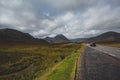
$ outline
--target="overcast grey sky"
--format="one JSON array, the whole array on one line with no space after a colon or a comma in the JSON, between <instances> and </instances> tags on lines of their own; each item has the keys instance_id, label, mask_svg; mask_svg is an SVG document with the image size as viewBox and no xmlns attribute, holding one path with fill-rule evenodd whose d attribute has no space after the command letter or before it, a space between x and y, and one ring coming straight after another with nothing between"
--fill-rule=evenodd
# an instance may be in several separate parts
<instances>
[{"instance_id":1,"label":"overcast grey sky","mask_svg":"<svg viewBox=\"0 0 120 80\"><path fill-rule=\"evenodd\" d=\"M0 28L10 28L19 30L24 32L29 33L35 37L42 38L48 36L54 36L58 34L63 34L69 38L78 38L89 37L97 35L107 31L113 31L120 32L120 0L0 0Z\"/></svg>"}]
</instances>

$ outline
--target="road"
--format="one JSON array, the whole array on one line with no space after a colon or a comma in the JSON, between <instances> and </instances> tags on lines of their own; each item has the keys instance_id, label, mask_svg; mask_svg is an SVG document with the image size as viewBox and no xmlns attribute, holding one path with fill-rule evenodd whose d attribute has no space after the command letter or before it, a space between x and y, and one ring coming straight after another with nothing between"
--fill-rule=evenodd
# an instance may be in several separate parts
<instances>
[{"instance_id":1,"label":"road","mask_svg":"<svg viewBox=\"0 0 120 80\"><path fill-rule=\"evenodd\" d=\"M120 59L120 48L113 47L103 46L98 45L95 47L91 47L92 48L105 53L106 54L110 55L116 58ZM87 46L90 47L89 45Z\"/></svg>"},{"instance_id":2,"label":"road","mask_svg":"<svg viewBox=\"0 0 120 80\"><path fill-rule=\"evenodd\" d=\"M85 51L82 57L81 64L79 65L81 65L80 69L81 69L79 73L79 80L120 80L120 48L116 48L103 46L92 47L88 46L88 47Z\"/></svg>"}]
</instances>

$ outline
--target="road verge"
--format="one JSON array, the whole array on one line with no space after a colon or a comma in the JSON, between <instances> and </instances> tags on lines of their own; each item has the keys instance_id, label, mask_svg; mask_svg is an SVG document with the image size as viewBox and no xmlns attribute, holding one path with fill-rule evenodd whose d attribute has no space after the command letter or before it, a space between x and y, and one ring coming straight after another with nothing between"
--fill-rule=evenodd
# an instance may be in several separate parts
<instances>
[{"instance_id":1,"label":"road verge","mask_svg":"<svg viewBox=\"0 0 120 80\"><path fill-rule=\"evenodd\" d=\"M74 75L74 79L72 80L76 80L80 79L79 76L80 78L80 73L79 75L81 65L79 64L81 64L81 60L82 54L83 54L86 47L87 46L83 45L80 50L79 53L79 54L75 63L75 67L74 72L75 70Z\"/></svg>"}]
</instances>

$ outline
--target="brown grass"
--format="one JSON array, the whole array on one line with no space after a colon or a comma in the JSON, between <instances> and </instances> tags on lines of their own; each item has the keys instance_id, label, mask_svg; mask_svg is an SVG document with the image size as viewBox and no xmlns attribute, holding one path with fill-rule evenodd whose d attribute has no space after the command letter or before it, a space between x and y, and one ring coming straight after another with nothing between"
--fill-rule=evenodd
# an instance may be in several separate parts
<instances>
[{"instance_id":1,"label":"brown grass","mask_svg":"<svg viewBox=\"0 0 120 80\"><path fill-rule=\"evenodd\" d=\"M61 61L65 58L70 55L80 46L82 45L78 44L80 45L69 43L65 43L63 44L56 44L48 45L32 44L26 44L28 45L20 44L10 44L0 45L0 80L2 79L7 80L32 80L37 76L39 75L40 76L49 68ZM28 70L25 68L30 67L28 66L32 64L34 65L29 69Z\"/></svg>"},{"instance_id":2,"label":"brown grass","mask_svg":"<svg viewBox=\"0 0 120 80\"><path fill-rule=\"evenodd\" d=\"M120 47L120 43L117 43L114 42L110 43L99 43L100 45L109 46L116 47Z\"/></svg>"}]
</instances>

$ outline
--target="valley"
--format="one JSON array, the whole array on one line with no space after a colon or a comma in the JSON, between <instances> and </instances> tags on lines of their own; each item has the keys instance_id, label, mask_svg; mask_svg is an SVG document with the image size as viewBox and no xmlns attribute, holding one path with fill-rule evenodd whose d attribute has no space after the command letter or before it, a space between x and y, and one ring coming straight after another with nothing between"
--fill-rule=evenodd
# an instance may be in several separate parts
<instances>
[{"instance_id":1,"label":"valley","mask_svg":"<svg viewBox=\"0 0 120 80\"><path fill-rule=\"evenodd\" d=\"M16 79L19 80L28 80L33 79L39 75L39 76L43 74L47 68L51 67L56 64L60 62L66 58L66 57L70 55L77 49L81 47L81 44L79 44L66 43L62 44L46 45L37 44L23 45L14 44L10 45L6 44L7 45L1 45L0 48L0 79L9 80L7 79L12 80Z\"/></svg>"},{"instance_id":2,"label":"valley","mask_svg":"<svg viewBox=\"0 0 120 80\"><path fill-rule=\"evenodd\" d=\"M99 35L96 37L87 39L87 38L82 39L83 42L79 42L79 39L75 39L74 38L75 42L68 39L64 35L60 34L55 36L56 37L50 38L49 37L42 39L38 38L34 38L34 37L27 33L22 32L12 29L1 29L0 32L0 80L72 80L76 79L77 80L80 78L79 75L81 63L83 63L82 58L84 54L84 49L86 53L87 51L86 46L87 48L86 42L89 46L89 43L94 43L94 41L97 45L95 48L99 47L99 45L109 46L120 47L119 38L119 33L108 32L101 35ZM116 50L116 48L109 48L112 50ZM108 53L114 53L113 51L109 51ZM105 47L101 46L100 48L102 49ZM109 39L112 37L114 37L114 39ZM119 55L117 51L116 53L118 55ZM116 35L117 33L117 36L113 36Z\"/></svg>"}]
</instances>

